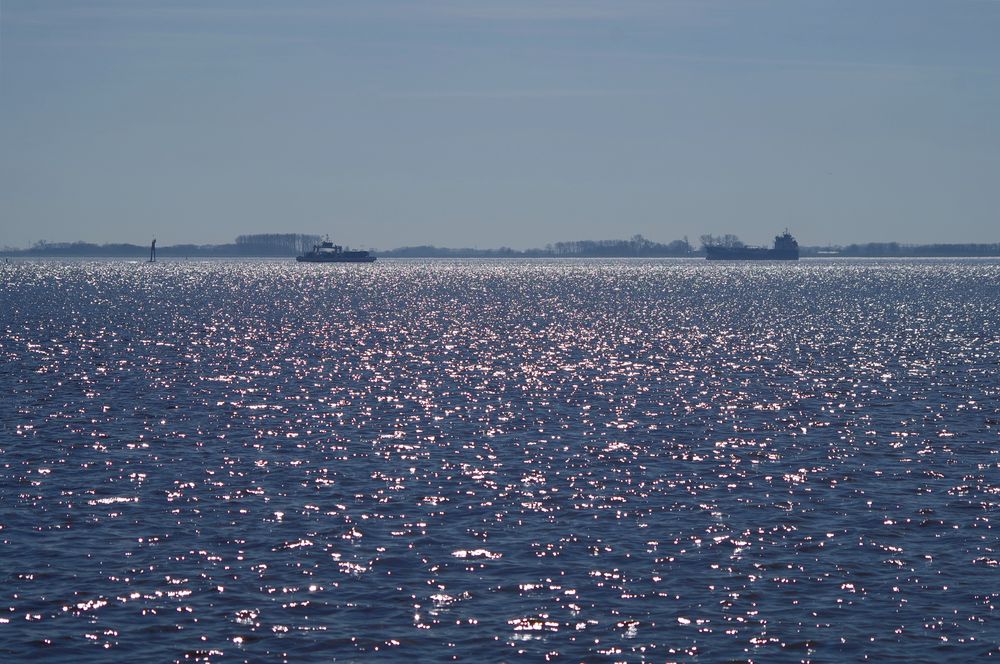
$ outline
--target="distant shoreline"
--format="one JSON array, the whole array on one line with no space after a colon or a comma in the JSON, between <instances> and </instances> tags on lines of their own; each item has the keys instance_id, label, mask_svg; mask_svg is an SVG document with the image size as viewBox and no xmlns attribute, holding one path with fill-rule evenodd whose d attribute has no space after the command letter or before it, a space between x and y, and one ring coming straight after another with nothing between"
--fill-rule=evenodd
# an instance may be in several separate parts
<instances>
[{"instance_id":1,"label":"distant shoreline","mask_svg":"<svg viewBox=\"0 0 1000 664\"><path fill-rule=\"evenodd\" d=\"M543 248L518 250L505 247L491 249L438 247L429 245L382 250L368 249L379 258L702 258L705 254L703 249L695 249L686 239L665 243L653 242L638 235L629 240L577 241L552 243ZM1000 257L1000 243L907 244L895 242L884 242L834 246L800 246L800 258L933 258ZM220 258L290 258L303 253L313 243L318 241L318 236L295 234L240 236L233 244L203 245L186 244L156 247L157 259ZM126 243L98 244L81 242L63 243L40 242L27 249L5 247L0 250L0 257L13 258L57 257L147 259L150 247Z\"/></svg>"}]
</instances>

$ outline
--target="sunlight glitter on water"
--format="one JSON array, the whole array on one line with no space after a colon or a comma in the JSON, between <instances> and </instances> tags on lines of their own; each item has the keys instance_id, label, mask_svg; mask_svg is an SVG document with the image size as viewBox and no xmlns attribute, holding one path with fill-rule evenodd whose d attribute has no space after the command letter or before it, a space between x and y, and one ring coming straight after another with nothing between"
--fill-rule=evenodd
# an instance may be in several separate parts
<instances>
[{"instance_id":1,"label":"sunlight glitter on water","mask_svg":"<svg viewBox=\"0 0 1000 664\"><path fill-rule=\"evenodd\" d=\"M994 580L999 557L991 520L1000 495L997 263L988 261L804 262L798 265L711 265L688 261L389 261L369 266L317 266L240 262L15 264L0 271L2 405L0 550L4 580L0 650L15 658L63 658L79 650L158 659L356 658L385 650L423 659L540 658L826 660L873 656L971 658L997 652Z\"/></svg>"}]
</instances>

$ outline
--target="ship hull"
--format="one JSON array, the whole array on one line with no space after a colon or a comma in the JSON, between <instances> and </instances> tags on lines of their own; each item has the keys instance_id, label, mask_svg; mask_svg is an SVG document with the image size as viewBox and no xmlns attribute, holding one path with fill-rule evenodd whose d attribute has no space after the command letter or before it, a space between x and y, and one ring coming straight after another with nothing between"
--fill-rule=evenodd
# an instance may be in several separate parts
<instances>
[{"instance_id":1,"label":"ship hull","mask_svg":"<svg viewBox=\"0 0 1000 664\"><path fill-rule=\"evenodd\" d=\"M735 248L717 247L706 247L706 256L707 260L726 260L759 261L770 260L793 261L799 260L799 251L781 250L752 247Z\"/></svg>"}]
</instances>

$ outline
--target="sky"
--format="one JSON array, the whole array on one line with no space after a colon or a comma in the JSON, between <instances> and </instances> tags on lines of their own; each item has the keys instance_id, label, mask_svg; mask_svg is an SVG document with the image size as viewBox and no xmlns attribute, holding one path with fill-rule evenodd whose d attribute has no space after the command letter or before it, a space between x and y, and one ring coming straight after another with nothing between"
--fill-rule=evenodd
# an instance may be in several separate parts
<instances>
[{"instance_id":1,"label":"sky","mask_svg":"<svg viewBox=\"0 0 1000 664\"><path fill-rule=\"evenodd\" d=\"M1000 0L0 0L0 246L26 247L38 242L227 243L241 233L320 233L349 246L386 249L409 245L528 248L564 240L645 237L660 242L730 233L762 245L787 227L805 246L893 240L912 242L1000 242Z\"/></svg>"}]
</instances>

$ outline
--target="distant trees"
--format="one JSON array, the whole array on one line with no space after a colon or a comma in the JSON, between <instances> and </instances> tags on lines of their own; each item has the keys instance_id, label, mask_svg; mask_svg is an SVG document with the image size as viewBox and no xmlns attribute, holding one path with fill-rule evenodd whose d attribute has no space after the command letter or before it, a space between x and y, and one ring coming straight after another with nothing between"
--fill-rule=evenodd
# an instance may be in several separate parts
<instances>
[{"instance_id":1,"label":"distant trees","mask_svg":"<svg viewBox=\"0 0 1000 664\"><path fill-rule=\"evenodd\" d=\"M627 240L580 240L551 243L542 248L520 250L504 247L488 249L435 247L426 245L377 252L382 257L503 258L559 257L638 257L643 258L666 257L685 257L698 255L686 237L667 243L654 242L638 234ZM280 257L297 255L306 252L322 239L316 235L286 233L241 235L231 244L207 245L182 244L157 247L157 255L168 258L242 257L267 256ZM911 245L894 242L881 242L840 246L802 246L802 257L831 256L854 257L1000 257L1000 243L988 244L960 243ZM27 249L4 248L1 253L7 256L99 257L142 258L149 254L149 246L119 243L97 244L82 242L50 242L42 240ZM701 246L745 247L736 235L713 236L709 234L700 236Z\"/></svg>"},{"instance_id":2,"label":"distant trees","mask_svg":"<svg viewBox=\"0 0 1000 664\"><path fill-rule=\"evenodd\" d=\"M716 236L709 234L700 235L700 240L703 248L711 246L719 246L727 248L740 248L746 246L736 235L728 234L721 236Z\"/></svg>"},{"instance_id":3,"label":"distant trees","mask_svg":"<svg viewBox=\"0 0 1000 664\"><path fill-rule=\"evenodd\" d=\"M432 257L455 258L495 257L503 258L558 257L684 257L696 255L687 237L667 243L658 243L637 234L628 239L567 241L549 244L542 248L520 250L507 247L485 249L469 248L448 248L425 245L400 248L377 252L384 257ZM181 244L157 247L157 255L167 258L237 257L266 256L292 256L307 252L322 239L318 235L283 233L279 234L247 234L238 236L232 244L206 245ZM7 250L9 255L140 257L148 253L148 246L125 244L55 243L40 241L28 250Z\"/></svg>"},{"instance_id":4,"label":"distant trees","mask_svg":"<svg viewBox=\"0 0 1000 664\"><path fill-rule=\"evenodd\" d=\"M540 249L517 250L507 247L501 247L497 249L443 248L432 246L413 246L378 252L382 257L441 257L464 258L480 257L517 258L546 257L681 257L694 255L694 251L686 237L666 244L650 241L639 234L628 240L602 240L598 241L584 240L551 243Z\"/></svg>"},{"instance_id":5,"label":"distant trees","mask_svg":"<svg viewBox=\"0 0 1000 664\"><path fill-rule=\"evenodd\" d=\"M321 240L320 236L303 234L285 233L287 234L261 234L241 235L237 237L235 241L239 255L297 255L309 251L313 245L318 244Z\"/></svg>"},{"instance_id":6,"label":"distant trees","mask_svg":"<svg viewBox=\"0 0 1000 664\"><path fill-rule=\"evenodd\" d=\"M693 251L687 238L664 244L648 240L641 235L634 235L630 240L610 240L592 241L586 240L562 242L547 245L546 250L552 255L564 257L676 257L692 255Z\"/></svg>"},{"instance_id":7,"label":"distant trees","mask_svg":"<svg viewBox=\"0 0 1000 664\"><path fill-rule=\"evenodd\" d=\"M511 258L543 257L551 255L551 252L539 249L517 250L507 247L501 247L497 249L449 248L428 245L402 247L390 250L381 250L377 252L379 257L413 258L494 258L498 257Z\"/></svg>"},{"instance_id":8,"label":"distant trees","mask_svg":"<svg viewBox=\"0 0 1000 664\"><path fill-rule=\"evenodd\" d=\"M14 252L29 255L62 256L94 256L129 257L148 251L148 247L143 248L136 245L115 243L99 245L80 241L74 242L48 242L41 239L28 249Z\"/></svg>"},{"instance_id":9,"label":"distant trees","mask_svg":"<svg viewBox=\"0 0 1000 664\"><path fill-rule=\"evenodd\" d=\"M927 257L949 257L1000 256L1000 244L940 244L918 245L909 248L914 256Z\"/></svg>"},{"instance_id":10,"label":"distant trees","mask_svg":"<svg viewBox=\"0 0 1000 664\"><path fill-rule=\"evenodd\" d=\"M157 256L182 258L199 257L278 256L292 256L306 252L322 239L318 235L296 234L279 234L240 235L234 243L214 245L183 244L157 247ZM40 240L27 250L6 249L4 253L11 255L40 256L125 257L138 257L147 255L149 246L119 243L107 244L97 244L82 242L61 242L57 243Z\"/></svg>"},{"instance_id":11,"label":"distant trees","mask_svg":"<svg viewBox=\"0 0 1000 664\"><path fill-rule=\"evenodd\" d=\"M1000 256L1000 244L951 243L945 244L908 245L895 242L880 242L876 243L853 244L845 246L802 247L802 256L879 257L991 257Z\"/></svg>"}]
</instances>

